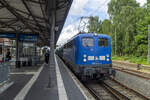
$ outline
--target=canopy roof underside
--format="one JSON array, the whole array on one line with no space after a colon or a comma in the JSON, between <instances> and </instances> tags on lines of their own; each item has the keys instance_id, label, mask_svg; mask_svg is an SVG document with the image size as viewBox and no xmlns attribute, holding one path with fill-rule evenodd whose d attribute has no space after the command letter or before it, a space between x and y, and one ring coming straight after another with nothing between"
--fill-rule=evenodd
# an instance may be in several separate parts
<instances>
[{"instance_id":1,"label":"canopy roof underside","mask_svg":"<svg viewBox=\"0 0 150 100\"><path fill-rule=\"evenodd\" d=\"M51 25L52 24L48 23L48 19L52 17L50 16L48 16L47 11L51 12L52 11L48 10L48 0L0 0L0 32L20 32L34 33L32 34L37 33L39 34L39 39L41 44L44 45L48 44L50 38L49 34ZM69 10L72 2L72 0L56 0L56 22L55 26L57 26L58 30L56 33L56 37L55 42L57 41L63 26Z\"/></svg>"}]
</instances>

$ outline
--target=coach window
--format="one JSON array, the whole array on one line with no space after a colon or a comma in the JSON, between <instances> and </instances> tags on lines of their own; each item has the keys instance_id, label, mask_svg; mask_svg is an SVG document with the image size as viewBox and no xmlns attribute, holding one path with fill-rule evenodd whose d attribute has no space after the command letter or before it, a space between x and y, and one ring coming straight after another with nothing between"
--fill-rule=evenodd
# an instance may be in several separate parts
<instances>
[{"instance_id":1,"label":"coach window","mask_svg":"<svg viewBox=\"0 0 150 100\"><path fill-rule=\"evenodd\" d=\"M67 49L67 44L65 44L64 47L64 49Z\"/></svg>"},{"instance_id":2,"label":"coach window","mask_svg":"<svg viewBox=\"0 0 150 100\"><path fill-rule=\"evenodd\" d=\"M86 47L93 46L94 46L94 39L93 38L85 37L86 38L82 38L82 45Z\"/></svg>"},{"instance_id":3,"label":"coach window","mask_svg":"<svg viewBox=\"0 0 150 100\"><path fill-rule=\"evenodd\" d=\"M108 45L108 39L106 38L99 38L98 43L99 46L107 47Z\"/></svg>"},{"instance_id":4,"label":"coach window","mask_svg":"<svg viewBox=\"0 0 150 100\"><path fill-rule=\"evenodd\" d=\"M72 48L72 42L69 42L67 45L68 48Z\"/></svg>"}]
</instances>

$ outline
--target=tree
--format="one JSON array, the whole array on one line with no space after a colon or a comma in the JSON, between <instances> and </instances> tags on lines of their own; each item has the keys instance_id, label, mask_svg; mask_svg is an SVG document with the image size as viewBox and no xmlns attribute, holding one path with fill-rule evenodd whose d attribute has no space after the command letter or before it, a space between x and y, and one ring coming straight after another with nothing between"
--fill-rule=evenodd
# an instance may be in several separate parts
<instances>
[{"instance_id":1,"label":"tree","mask_svg":"<svg viewBox=\"0 0 150 100\"><path fill-rule=\"evenodd\" d=\"M116 33L117 43L117 54L120 55L126 55L143 56L147 56L147 49L148 42L147 38L148 34L148 25L150 25L150 10L148 5L150 5L150 0L148 0L147 4L146 4L142 7L139 6L139 3L136 2L136 0L111 0L108 5L108 13L110 17L110 19L107 19L101 22L98 17L91 17L91 20L90 18L88 28L90 32L95 32L107 34L111 36L112 42L112 53L114 53L115 47L115 35Z\"/></svg>"},{"instance_id":2,"label":"tree","mask_svg":"<svg viewBox=\"0 0 150 100\"><path fill-rule=\"evenodd\" d=\"M88 22L89 25L87 27L89 32L94 32L99 33L101 30L101 21L100 21L98 16L93 17L91 16Z\"/></svg>"},{"instance_id":3,"label":"tree","mask_svg":"<svg viewBox=\"0 0 150 100\"><path fill-rule=\"evenodd\" d=\"M137 10L139 8L139 4L135 1L137 0L111 0L109 4L108 5L108 12L110 16L110 20L112 21L114 28L115 31L112 32L116 32L117 36L117 53L122 55L127 54L128 54L128 55L132 53L131 50L132 44L131 46L135 33L136 35L136 20L137 18L136 13L136 8ZM114 37L115 33L112 33L112 37Z\"/></svg>"},{"instance_id":4,"label":"tree","mask_svg":"<svg viewBox=\"0 0 150 100\"><path fill-rule=\"evenodd\" d=\"M144 15L143 20L141 20L136 24L137 26L137 34L134 38L134 49L136 50L135 53L136 56L145 56L146 57L147 56L148 48L148 26L150 23L150 12L148 11L147 13L146 10Z\"/></svg>"},{"instance_id":5,"label":"tree","mask_svg":"<svg viewBox=\"0 0 150 100\"><path fill-rule=\"evenodd\" d=\"M107 19L106 19L102 22L101 27L101 33L111 35L112 25L111 21Z\"/></svg>"}]
</instances>

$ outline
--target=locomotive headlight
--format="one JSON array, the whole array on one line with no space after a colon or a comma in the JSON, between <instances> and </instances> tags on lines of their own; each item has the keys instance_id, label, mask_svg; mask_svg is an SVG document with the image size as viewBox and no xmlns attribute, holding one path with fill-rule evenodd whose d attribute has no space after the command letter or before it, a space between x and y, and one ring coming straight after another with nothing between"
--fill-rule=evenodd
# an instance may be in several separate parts
<instances>
[{"instance_id":1,"label":"locomotive headlight","mask_svg":"<svg viewBox=\"0 0 150 100\"><path fill-rule=\"evenodd\" d=\"M105 55L108 57L109 57L109 54Z\"/></svg>"},{"instance_id":2,"label":"locomotive headlight","mask_svg":"<svg viewBox=\"0 0 150 100\"><path fill-rule=\"evenodd\" d=\"M84 53L83 57L87 57L86 53L85 55Z\"/></svg>"},{"instance_id":3,"label":"locomotive headlight","mask_svg":"<svg viewBox=\"0 0 150 100\"><path fill-rule=\"evenodd\" d=\"M108 61L109 61L108 57L107 60Z\"/></svg>"},{"instance_id":4,"label":"locomotive headlight","mask_svg":"<svg viewBox=\"0 0 150 100\"><path fill-rule=\"evenodd\" d=\"M84 59L83 58L83 62L86 62L88 60Z\"/></svg>"}]
</instances>

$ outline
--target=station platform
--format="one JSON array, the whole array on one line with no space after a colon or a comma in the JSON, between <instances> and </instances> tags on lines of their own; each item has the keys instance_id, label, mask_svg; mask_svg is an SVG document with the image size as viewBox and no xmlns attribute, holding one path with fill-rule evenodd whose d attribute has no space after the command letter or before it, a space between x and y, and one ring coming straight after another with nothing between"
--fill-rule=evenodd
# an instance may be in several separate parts
<instances>
[{"instance_id":1,"label":"station platform","mask_svg":"<svg viewBox=\"0 0 150 100\"><path fill-rule=\"evenodd\" d=\"M65 66L61 60L57 57L55 57L56 66L54 67L43 64L40 66L34 66L33 68L29 68L27 67L22 70L18 69L17 70L13 70L13 72L11 72L11 82L12 80L14 84L11 86L6 90L0 94L0 100L86 100L87 98L83 92L81 88L78 87L76 83L71 76L65 67Z\"/></svg>"}]
</instances>

